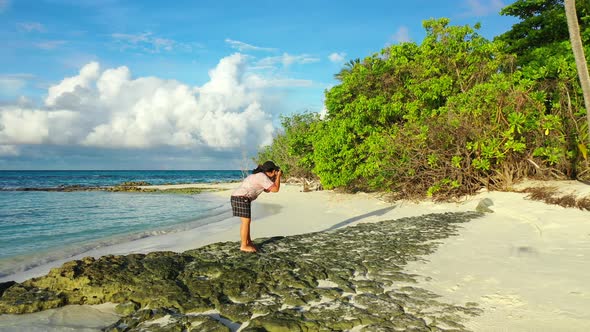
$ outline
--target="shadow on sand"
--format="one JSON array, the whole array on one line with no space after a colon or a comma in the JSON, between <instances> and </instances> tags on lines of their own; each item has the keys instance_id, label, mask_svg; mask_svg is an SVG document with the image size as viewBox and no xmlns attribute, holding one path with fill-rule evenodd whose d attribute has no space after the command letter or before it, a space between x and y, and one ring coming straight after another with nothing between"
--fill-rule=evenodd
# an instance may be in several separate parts
<instances>
[{"instance_id":1,"label":"shadow on sand","mask_svg":"<svg viewBox=\"0 0 590 332\"><path fill-rule=\"evenodd\" d=\"M325 231L332 231L347 225L363 219L366 218L374 216L379 216L383 215L392 210L396 207L394 205L390 207L380 209L364 214L347 219L324 230Z\"/></svg>"},{"instance_id":2,"label":"shadow on sand","mask_svg":"<svg viewBox=\"0 0 590 332\"><path fill-rule=\"evenodd\" d=\"M350 218L336 224L328 228L321 231L322 232L326 232L333 231L345 226L369 217L378 216L384 215L395 208L395 205L390 207L384 208ZM260 219L264 217L279 213L282 208L280 205L272 204L262 203L258 205L262 208L256 212L260 216L256 219ZM266 245L272 244L285 238L284 236L275 236L270 238L265 239L261 242L256 242L256 245L259 251L263 253Z\"/></svg>"},{"instance_id":3,"label":"shadow on sand","mask_svg":"<svg viewBox=\"0 0 590 332\"><path fill-rule=\"evenodd\" d=\"M277 204L264 203L260 202L260 203L257 202L252 204L252 212L253 220L259 220L269 216L275 215L280 213L283 208L281 205Z\"/></svg>"}]
</instances>

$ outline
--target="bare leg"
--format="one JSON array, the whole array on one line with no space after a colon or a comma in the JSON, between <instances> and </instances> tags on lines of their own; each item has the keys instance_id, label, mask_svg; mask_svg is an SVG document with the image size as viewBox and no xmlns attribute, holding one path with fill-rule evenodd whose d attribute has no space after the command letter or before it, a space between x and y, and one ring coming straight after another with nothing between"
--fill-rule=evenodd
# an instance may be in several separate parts
<instances>
[{"instance_id":1,"label":"bare leg","mask_svg":"<svg viewBox=\"0 0 590 332\"><path fill-rule=\"evenodd\" d=\"M241 217L241 226L240 231L241 241L241 245L240 250L247 252L255 252L257 251L251 240L250 234L250 230L251 218L249 218Z\"/></svg>"}]
</instances>

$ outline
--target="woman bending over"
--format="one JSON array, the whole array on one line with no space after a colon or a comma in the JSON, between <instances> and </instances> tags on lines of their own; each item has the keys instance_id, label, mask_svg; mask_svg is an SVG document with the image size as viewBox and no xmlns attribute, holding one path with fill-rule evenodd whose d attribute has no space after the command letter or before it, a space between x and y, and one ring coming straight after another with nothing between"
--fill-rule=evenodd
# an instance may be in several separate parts
<instances>
[{"instance_id":1,"label":"woman bending over","mask_svg":"<svg viewBox=\"0 0 590 332\"><path fill-rule=\"evenodd\" d=\"M252 171L252 174L245 178L239 187L231 194L231 203L233 215L241 218L241 226L240 230L241 242L240 250L247 252L256 252L257 250L252 241L250 235L251 213L251 202L255 200L262 192L278 192L280 188L280 179L282 175L280 168L271 161L267 161Z\"/></svg>"}]
</instances>

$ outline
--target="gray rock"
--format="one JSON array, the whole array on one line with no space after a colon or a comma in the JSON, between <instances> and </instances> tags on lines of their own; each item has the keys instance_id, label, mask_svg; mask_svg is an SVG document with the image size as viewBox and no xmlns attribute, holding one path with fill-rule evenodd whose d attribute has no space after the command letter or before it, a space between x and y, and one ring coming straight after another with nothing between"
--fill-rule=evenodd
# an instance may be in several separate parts
<instances>
[{"instance_id":1,"label":"gray rock","mask_svg":"<svg viewBox=\"0 0 590 332\"><path fill-rule=\"evenodd\" d=\"M138 304L134 302L131 301L119 304L115 307L115 312L123 316L125 316L129 315L133 313L139 309L139 304Z\"/></svg>"},{"instance_id":2,"label":"gray rock","mask_svg":"<svg viewBox=\"0 0 590 332\"><path fill-rule=\"evenodd\" d=\"M456 306L438 301L437 295L419 288L415 275L404 272L404 264L434 252L442 239L457 234L460 224L481 216L477 211L426 215L351 226L333 231L256 240L259 254L240 253L238 242L216 243L182 253L160 252L91 258L68 262L44 276L19 283L1 284L3 292L0 297L0 313L27 313L73 304L122 303L116 308L124 316L105 331L227 331L248 321L245 331L324 331L347 330L364 326L364 330L441 330L451 326L455 332L466 330L460 322L481 312L478 308ZM218 316L206 314L212 310L219 312ZM416 287L402 287L409 283Z\"/></svg>"},{"instance_id":3,"label":"gray rock","mask_svg":"<svg viewBox=\"0 0 590 332\"><path fill-rule=\"evenodd\" d=\"M492 200L488 198L485 198L480 201L475 210L478 212L485 213L493 213L494 211L489 208L489 207L494 205Z\"/></svg>"}]
</instances>

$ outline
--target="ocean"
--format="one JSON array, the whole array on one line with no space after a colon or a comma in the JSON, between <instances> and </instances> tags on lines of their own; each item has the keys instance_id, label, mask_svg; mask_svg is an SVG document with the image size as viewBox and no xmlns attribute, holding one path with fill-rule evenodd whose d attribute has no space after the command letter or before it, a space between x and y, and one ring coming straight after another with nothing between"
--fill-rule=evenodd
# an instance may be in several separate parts
<instances>
[{"instance_id":1,"label":"ocean","mask_svg":"<svg viewBox=\"0 0 590 332\"><path fill-rule=\"evenodd\" d=\"M177 194L89 191L38 191L38 189L57 188L67 186L98 187L115 185L130 181L143 181L153 184L205 183L239 181L243 176L240 170L199 170L195 171L0 171L0 278L60 259L71 257L89 250L146 237L200 227L226 218L230 208L227 200L205 193L189 195Z\"/></svg>"}]
</instances>

